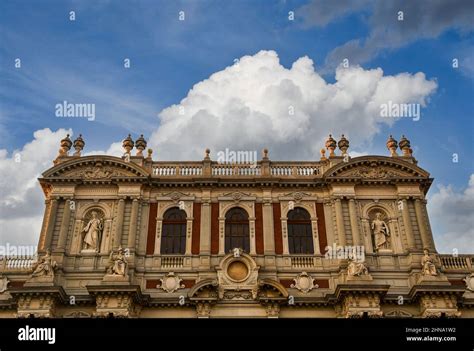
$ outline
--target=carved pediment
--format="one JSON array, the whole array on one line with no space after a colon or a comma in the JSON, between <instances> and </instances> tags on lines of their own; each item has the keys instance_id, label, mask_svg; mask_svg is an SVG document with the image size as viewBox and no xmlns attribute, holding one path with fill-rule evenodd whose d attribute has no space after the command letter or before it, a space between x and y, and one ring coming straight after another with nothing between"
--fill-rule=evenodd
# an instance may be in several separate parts
<instances>
[{"instance_id":1,"label":"carved pediment","mask_svg":"<svg viewBox=\"0 0 474 351\"><path fill-rule=\"evenodd\" d=\"M429 177L429 173L415 165L395 158L378 156L366 156L364 157L355 158L348 162L340 163L328 170L325 175L326 179L335 178L358 178L374 180L387 180L397 178L408 178L425 179Z\"/></svg>"},{"instance_id":2,"label":"carved pediment","mask_svg":"<svg viewBox=\"0 0 474 351\"><path fill-rule=\"evenodd\" d=\"M133 163L124 161L121 158L109 156L90 156L86 157L81 157L60 164L50 169L43 173L43 178L86 179L84 180L103 179L110 179L114 177L143 177L148 175L145 169Z\"/></svg>"},{"instance_id":3,"label":"carved pediment","mask_svg":"<svg viewBox=\"0 0 474 351\"><path fill-rule=\"evenodd\" d=\"M103 166L103 163L98 162L92 166L84 167L84 168L63 173L62 176L66 178L72 178L95 179L100 179L116 177L132 177L136 175L132 172L128 171L109 166Z\"/></svg>"},{"instance_id":4,"label":"carved pediment","mask_svg":"<svg viewBox=\"0 0 474 351\"><path fill-rule=\"evenodd\" d=\"M355 169L343 172L337 175L343 177L357 177L375 179L383 179L395 177L403 177L407 176L406 173L395 170L389 167L379 166L377 164L373 164L373 165L358 167Z\"/></svg>"}]
</instances>

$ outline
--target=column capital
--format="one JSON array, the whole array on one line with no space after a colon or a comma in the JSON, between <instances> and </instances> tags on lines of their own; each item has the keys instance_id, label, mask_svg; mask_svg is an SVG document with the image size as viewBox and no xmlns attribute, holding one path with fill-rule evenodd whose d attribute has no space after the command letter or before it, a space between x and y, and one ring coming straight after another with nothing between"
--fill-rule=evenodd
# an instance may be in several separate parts
<instances>
[{"instance_id":1,"label":"column capital","mask_svg":"<svg viewBox=\"0 0 474 351\"><path fill-rule=\"evenodd\" d=\"M415 197L415 202L417 203L421 203L426 204L427 202L427 200L425 198L421 197L417 197L416 199Z\"/></svg>"}]
</instances>

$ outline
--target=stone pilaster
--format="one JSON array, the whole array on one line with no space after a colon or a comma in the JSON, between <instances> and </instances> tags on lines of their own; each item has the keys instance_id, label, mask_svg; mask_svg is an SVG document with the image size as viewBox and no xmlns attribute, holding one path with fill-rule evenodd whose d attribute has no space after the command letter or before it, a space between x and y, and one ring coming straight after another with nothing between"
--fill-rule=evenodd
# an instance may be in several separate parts
<instances>
[{"instance_id":1,"label":"stone pilaster","mask_svg":"<svg viewBox=\"0 0 474 351\"><path fill-rule=\"evenodd\" d=\"M269 201L265 201L263 204L263 227L264 247L264 251L265 255L275 255L274 229L273 226L273 212L272 203Z\"/></svg>"},{"instance_id":2,"label":"stone pilaster","mask_svg":"<svg viewBox=\"0 0 474 351\"><path fill-rule=\"evenodd\" d=\"M206 196L202 201L201 208L201 214L200 237L200 268L205 269L210 267L211 241L211 212L210 193L207 189L204 192Z\"/></svg>"},{"instance_id":3,"label":"stone pilaster","mask_svg":"<svg viewBox=\"0 0 474 351\"><path fill-rule=\"evenodd\" d=\"M71 199L70 201L69 199L65 201L65 205L63 213L63 216L60 229L57 246L57 250L63 252L64 252L67 238L70 220L71 208Z\"/></svg>"},{"instance_id":4,"label":"stone pilaster","mask_svg":"<svg viewBox=\"0 0 474 351\"><path fill-rule=\"evenodd\" d=\"M400 201L402 201L402 214L403 222L409 250L415 249L416 247L410 216L408 207L408 203L406 199Z\"/></svg>"},{"instance_id":5,"label":"stone pilaster","mask_svg":"<svg viewBox=\"0 0 474 351\"><path fill-rule=\"evenodd\" d=\"M422 203L420 199L416 199L415 202L415 211L417 220L422 242L423 248L427 248L431 250L432 248L431 239L428 233L427 226L424 219L423 211L422 207Z\"/></svg>"},{"instance_id":6,"label":"stone pilaster","mask_svg":"<svg viewBox=\"0 0 474 351\"><path fill-rule=\"evenodd\" d=\"M187 217L186 232L186 239L185 254L187 255L191 255L192 241L192 237L193 233L192 232L193 222L194 218L192 217ZM193 213L192 203L191 206L190 213Z\"/></svg>"},{"instance_id":7,"label":"stone pilaster","mask_svg":"<svg viewBox=\"0 0 474 351\"><path fill-rule=\"evenodd\" d=\"M343 216L342 205L341 201L342 201L339 197L334 200L335 207L335 211L337 227L339 246L345 246L346 244L346 238L344 225Z\"/></svg>"},{"instance_id":8,"label":"stone pilaster","mask_svg":"<svg viewBox=\"0 0 474 351\"><path fill-rule=\"evenodd\" d=\"M121 245L121 241L123 228L123 221L125 205L125 201L122 197L118 202L116 221L116 225L115 230L113 242L113 249L117 249Z\"/></svg>"},{"instance_id":9,"label":"stone pilaster","mask_svg":"<svg viewBox=\"0 0 474 351\"><path fill-rule=\"evenodd\" d=\"M144 201L142 204L141 213L141 221L139 235L138 246L137 251L138 253L143 255L146 251L147 231L149 219L149 213L150 205L148 201Z\"/></svg>"},{"instance_id":10,"label":"stone pilaster","mask_svg":"<svg viewBox=\"0 0 474 351\"><path fill-rule=\"evenodd\" d=\"M51 245L52 239L55 223L57 213L58 205L58 200L54 198L50 200L50 209L48 218L48 222L44 238L44 242L42 244L40 248L41 251L48 249Z\"/></svg>"},{"instance_id":11,"label":"stone pilaster","mask_svg":"<svg viewBox=\"0 0 474 351\"><path fill-rule=\"evenodd\" d=\"M351 228L352 232L353 244L354 246L361 245L361 241L358 222L358 217L356 209L355 200L351 198L350 200L349 198L349 209Z\"/></svg>"},{"instance_id":12,"label":"stone pilaster","mask_svg":"<svg viewBox=\"0 0 474 351\"><path fill-rule=\"evenodd\" d=\"M138 214L139 200L135 197L132 202L131 212L130 223L129 229L127 246L130 251L135 251L136 236L137 228Z\"/></svg>"}]
</instances>

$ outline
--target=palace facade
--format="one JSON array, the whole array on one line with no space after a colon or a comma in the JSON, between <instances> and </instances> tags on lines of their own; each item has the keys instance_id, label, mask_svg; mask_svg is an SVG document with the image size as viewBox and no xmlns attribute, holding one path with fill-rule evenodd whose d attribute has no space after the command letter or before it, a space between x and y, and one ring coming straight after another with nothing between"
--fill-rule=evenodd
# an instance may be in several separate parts
<instances>
[{"instance_id":1,"label":"palace facade","mask_svg":"<svg viewBox=\"0 0 474 351\"><path fill-rule=\"evenodd\" d=\"M143 136L134 141L130 136L123 141L124 156L80 156L85 142L80 135L73 143L68 136L63 140L53 167L45 171L39 180L45 196L45 209L36 256L5 256L0 259L0 317L186 317L190 318L245 317L315 317L319 318L336 317L474 317L474 255L443 255L437 253L426 208L426 195L433 180L428 172L418 166L406 137L397 142L391 136L387 142L389 156L366 156L351 158L348 154L349 141L343 136L337 143L330 135L318 161L302 162L271 161L267 150L263 151L261 160L253 163L224 163L213 161L208 149L202 161L168 162L154 161Z\"/></svg>"}]
</instances>

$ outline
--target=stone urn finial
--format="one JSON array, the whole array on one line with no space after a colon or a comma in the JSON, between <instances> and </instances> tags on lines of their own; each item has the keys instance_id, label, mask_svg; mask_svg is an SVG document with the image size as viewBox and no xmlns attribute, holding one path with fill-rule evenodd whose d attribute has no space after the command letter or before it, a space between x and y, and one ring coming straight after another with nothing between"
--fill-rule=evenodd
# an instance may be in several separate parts
<instances>
[{"instance_id":1,"label":"stone urn finial","mask_svg":"<svg viewBox=\"0 0 474 351\"><path fill-rule=\"evenodd\" d=\"M85 143L82 137L82 134L78 134L80 135L74 140L73 145L73 146L75 150L74 156L81 156L81 152L83 149L85 145Z\"/></svg>"},{"instance_id":2,"label":"stone urn finial","mask_svg":"<svg viewBox=\"0 0 474 351\"><path fill-rule=\"evenodd\" d=\"M134 146L134 142L132 139L130 134L129 133L127 138L123 140L122 146L124 149L126 154L130 154L130 153Z\"/></svg>"},{"instance_id":3,"label":"stone urn finial","mask_svg":"<svg viewBox=\"0 0 474 351\"><path fill-rule=\"evenodd\" d=\"M386 143L387 148L390 152L391 156L394 157L398 156L397 152L396 152L398 144L398 142L390 135Z\"/></svg>"},{"instance_id":4,"label":"stone urn finial","mask_svg":"<svg viewBox=\"0 0 474 351\"><path fill-rule=\"evenodd\" d=\"M150 148L148 148L147 151L147 159L151 160L152 158L153 150Z\"/></svg>"},{"instance_id":5,"label":"stone urn finial","mask_svg":"<svg viewBox=\"0 0 474 351\"><path fill-rule=\"evenodd\" d=\"M321 148L320 152L321 156L320 160L322 161L326 161L327 159L325 155L326 151L324 148Z\"/></svg>"},{"instance_id":6,"label":"stone urn finial","mask_svg":"<svg viewBox=\"0 0 474 351\"><path fill-rule=\"evenodd\" d=\"M325 143L326 149L330 150L329 151L329 157L334 157L335 155L334 151L336 147L336 140L332 138L332 136L330 133Z\"/></svg>"},{"instance_id":7,"label":"stone urn finial","mask_svg":"<svg viewBox=\"0 0 474 351\"><path fill-rule=\"evenodd\" d=\"M205 158L206 160L210 159L210 150L211 149L207 148L205 150Z\"/></svg>"},{"instance_id":8,"label":"stone urn finial","mask_svg":"<svg viewBox=\"0 0 474 351\"><path fill-rule=\"evenodd\" d=\"M268 154L269 152L267 148L264 148L262 151L262 158L264 159L268 159Z\"/></svg>"},{"instance_id":9,"label":"stone urn finial","mask_svg":"<svg viewBox=\"0 0 474 351\"><path fill-rule=\"evenodd\" d=\"M411 157L412 155L412 151L411 147L410 142L405 136L406 135L402 135L402 136L399 143L399 147L402 151L403 156L407 157Z\"/></svg>"},{"instance_id":10,"label":"stone urn finial","mask_svg":"<svg viewBox=\"0 0 474 351\"><path fill-rule=\"evenodd\" d=\"M137 148L136 156L142 157L143 156L143 152L145 149L147 145L147 142L144 138L142 133L139 138L136 140L135 144L136 150Z\"/></svg>"},{"instance_id":11,"label":"stone urn finial","mask_svg":"<svg viewBox=\"0 0 474 351\"><path fill-rule=\"evenodd\" d=\"M341 152L344 157L347 153L347 149L349 148L349 140L345 138L344 133L343 135L342 133L341 138L338 143L338 146L341 151Z\"/></svg>"},{"instance_id":12,"label":"stone urn finial","mask_svg":"<svg viewBox=\"0 0 474 351\"><path fill-rule=\"evenodd\" d=\"M69 139L70 135L68 133L67 136L65 138L60 141L60 145L59 156L68 156L68 153L72 145L72 142L70 138Z\"/></svg>"}]
</instances>

